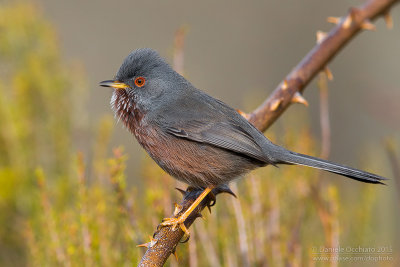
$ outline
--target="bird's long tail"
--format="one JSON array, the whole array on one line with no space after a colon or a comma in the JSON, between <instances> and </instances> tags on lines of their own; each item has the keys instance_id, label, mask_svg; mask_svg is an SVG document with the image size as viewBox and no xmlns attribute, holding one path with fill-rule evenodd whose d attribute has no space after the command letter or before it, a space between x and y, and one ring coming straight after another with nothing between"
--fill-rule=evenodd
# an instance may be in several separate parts
<instances>
[{"instance_id":1,"label":"bird's long tail","mask_svg":"<svg viewBox=\"0 0 400 267\"><path fill-rule=\"evenodd\" d=\"M302 154L290 151L276 145L276 149L274 154L275 162L279 164L289 164L302 165L323 170L334 173L342 175L352 179L367 183L380 184L384 184L382 181L387 179L383 177L367 172L335 163L325 160Z\"/></svg>"}]
</instances>

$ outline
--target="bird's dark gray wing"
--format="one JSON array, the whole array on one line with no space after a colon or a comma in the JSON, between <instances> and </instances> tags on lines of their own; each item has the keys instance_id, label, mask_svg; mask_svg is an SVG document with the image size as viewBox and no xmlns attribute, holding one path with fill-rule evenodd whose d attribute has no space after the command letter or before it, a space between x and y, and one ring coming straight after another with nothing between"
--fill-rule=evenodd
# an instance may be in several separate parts
<instances>
[{"instance_id":1,"label":"bird's dark gray wing","mask_svg":"<svg viewBox=\"0 0 400 267\"><path fill-rule=\"evenodd\" d=\"M180 106L179 110L175 109L166 108L160 112L157 121L163 121L161 127L168 133L180 138L211 145L245 155L263 162L269 162L257 141L257 140L266 138L252 126L233 109L222 102L207 95L197 96L190 95L180 99L175 99L173 106ZM206 98L207 102L199 101Z\"/></svg>"},{"instance_id":2,"label":"bird's dark gray wing","mask_svg":"<svg viewBox=\"0 0 400 267\"><path fill-rule=\"evenodd\" d=\"M178 137L183 138L201 143L205 143L235 152L240 153L264 162L266 159L259 145L255 141L251 135L250 135L239 126L228 122L221 122L207 123L203 121L195 121L185 121L184 125L181 120L179 126L171 126L166 129L168 133Z\"/></svg>"}]
</instances>

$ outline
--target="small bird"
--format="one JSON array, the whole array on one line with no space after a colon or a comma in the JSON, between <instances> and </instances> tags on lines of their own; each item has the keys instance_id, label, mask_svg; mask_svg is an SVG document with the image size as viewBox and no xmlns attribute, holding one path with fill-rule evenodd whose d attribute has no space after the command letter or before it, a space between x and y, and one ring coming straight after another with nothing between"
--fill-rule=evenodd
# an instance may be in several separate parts
<instances>
[{"instance_id":1,"label":"small bird","mask_svg":"<svg viewBox=\"0 0 400 267\"><path fill-rule=\"evenodd\" d=\"M184 225L185 220L196 207L214 188L225 187L233 180L256 168L271 165L285 164L306 166L342 175L346 177L366 183L381 184L385 178L374 174L313 157L293 152L274 144L234 109L223 102L212 97L195 87L181 75L174 71L172 67L152 49L144 48L131 52L120 67L114 79L100 82L101 86L114 88L111 100L111 106L115 113L115 117L122 122L156 163L165 171L173 177L193 187L204 189L202 193L189 209L178 218L165 218L162 225L172 225L174 230L178 225L186 234L190 234Z\"/></svg>"}]
</instances>

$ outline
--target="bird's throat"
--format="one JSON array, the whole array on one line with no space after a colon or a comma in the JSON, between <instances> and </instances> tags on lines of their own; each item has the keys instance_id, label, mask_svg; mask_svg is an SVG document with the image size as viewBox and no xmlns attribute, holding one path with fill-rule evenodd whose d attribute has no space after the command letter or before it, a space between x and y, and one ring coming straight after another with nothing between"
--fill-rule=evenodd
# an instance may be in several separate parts
<instances>
[{"instance_id":1,"label":"bird's throat","mask_svg":"<svg viewBox=\"0 0 400 267\"><path fill-rule=\"evenodd\" d=\"M144 114L139 110L135 104L133 97L128 94L126 90L115 90L111 99L110 103L113 110L118 121L121 121L131 132L135 134L135 130L137 130L141 126L141 122Z\"/></svg>"}]
</instances>

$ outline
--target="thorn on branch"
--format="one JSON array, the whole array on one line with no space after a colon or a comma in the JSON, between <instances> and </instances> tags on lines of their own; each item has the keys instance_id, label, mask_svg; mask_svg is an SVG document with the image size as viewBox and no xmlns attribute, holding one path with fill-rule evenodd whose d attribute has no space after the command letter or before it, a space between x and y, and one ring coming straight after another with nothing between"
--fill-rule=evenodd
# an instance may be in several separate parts
<instances>
[{"instance_id":1,"label":"thorn on branch","mask_svg":"<svg viewBox=\"0 0 400 267\"><path fill-rule=\"evenodd\" d=\"M176 248L173 252L174 255L177 262L179 262L178 256L176 250ZM187 241L186 240L186 242L187 242Z\"/></svg>"},{"instance_id":2,"label":"thorn on branch","mask_svg":"<svg viewBox=\"0 0 400 267\"><path fill-rule=\"evenodd\" d=\"M372 31L376 30L376 26L369 21L370 20L366 20L361 24L361 28L365 30L374 30Z\"/></svg>"},{"instance_id":3,"label":"thorn on branch","mask_svg":"<svg viewBox=\"0 0 400 267\"><path fill-rule=\"evenodd\" d=\"M244 112L239 109L236 109L237 112L246 119L250 118L249 117L249 115L248 114Z\"/></svg>"},{"instance_id":4,"label":"thorn on branch","mask_svg":"<svg viewBox=\"0 0 400 267\"><path fill-rule=\"evenodd\" d=\"M291 101L293 103L299 103L305 105L307 107L309 106L308 101L298 92L296 92L293 97Z\"/></svg>"},{"instance_id":5,"label":"thorn on branch","mask_svg":"<svg viewBox=\"0 0 400 267\"><path fill-rule=\"evenodd\" d=\"M282 85L282 90L284 90L288 89L289 85L288 86L288 82L285 78Z\"/></svg>"},{"instance_id":6,"label":"thorn on branch","mask_svg":"<svg viewBox=\"0 0 400 267\"><path fill-rule=\"evenodd\" d=\"M148 248L149 246L149 241L148 243L140 244L135 247L143 247Z\"/></svg>"},{"instance_id":7,"label":"thorn on branch","mask_svg":"<svg viewBox=\"0 0 400 267\"><path fill-rule=\"evenodd\" d=\"M136 245L138 246L135 247L141 247L150 248L156 244L157 243L157 239L156 241L153 237L149 236L150 240L151 241L143 244Z\"/></svg>"},{"instance_id":8,"label":"thorn on branch","mask_svg":"<svg viewBox=\"0 0 400 267\"><path fill-rule=\"evenodd\" d=\"M317 44L319 44L326 38L327 34L326 32L321 31L317 31L316 34Z\"/></svg>"},{"instance_id":9,"label":"thorn on branch","mask_svg":"<svg viewBox=\"0 0 400 267\"><path fill-rule=\"evenodd\" d=\"M353 21L353 12L350 12L350 13L345 19L342 25L342 26L344 29L348 29L351 25Z\"/></svg>"},{"instance_id":10,"label":"thorn on branch","mask_svg":"<svg viewBox=\"0 0 400 267\"><path fill-rule=\"evenodd\" d=\"M327 66L326 68L325 66L324 71L329 81L332 81L333 79L333 75L331 71Z\"/></svg>"},{"instance_id":11,"label":"thorn on branch","mask_svg":"<svg viewBox=\"0 0 400 267\"><path fill-rule=\"evenodd\" d=\"M392 29L393 27L393 21L392 17L389 12L389 11L384 14L384 18L386 25L388 29Z\"/></svg>"},{"instance_id":12,"label":"thorn on branch","mask_svg":"<svg viewBox=\"0 0 400 267\"><path fill-rule=\"evenodd\" d=\"M270 107L270 111L276 111L281 104L282 102L282 98L278 98L280 99L277 99L272 103Z\"/></svg>"},{"instance_id":13,"label":"thorn on branch","mask_svg":"<svg viewBox=\"0 0 400 267\"><path fill-rule=\"evenodd\" d=\"M332 23L338 25L342 20L343 22L341 26L345 29L346 29L350 28L356 16L356 13L359 12L359 9L352 7L354 8L350 8L349 14L345 17L329 17L327 18L327 22Z\"/></svg>"},{"instance_id":14,"label":"thorn on branch","mask_svg":"<svg viewBox=\"0 0 400 267\"><path fill-rule=\"evenodd\" d=\"M182 189L178 188L174 188L177 190L183 195L181 196L185 196L186 195L186 191Z\"/></svg>"},{"instance_id":15,"label":"thorn on branch","mask_svg":"<svg viewBox=\"0 0 400 267\"><path fill-rule=\"evenodd\" d=\"M328 17L327 20L327 22L335 24L339 24L339 23L341 19L340 17Z\"/></svg>"}]
</instances>

